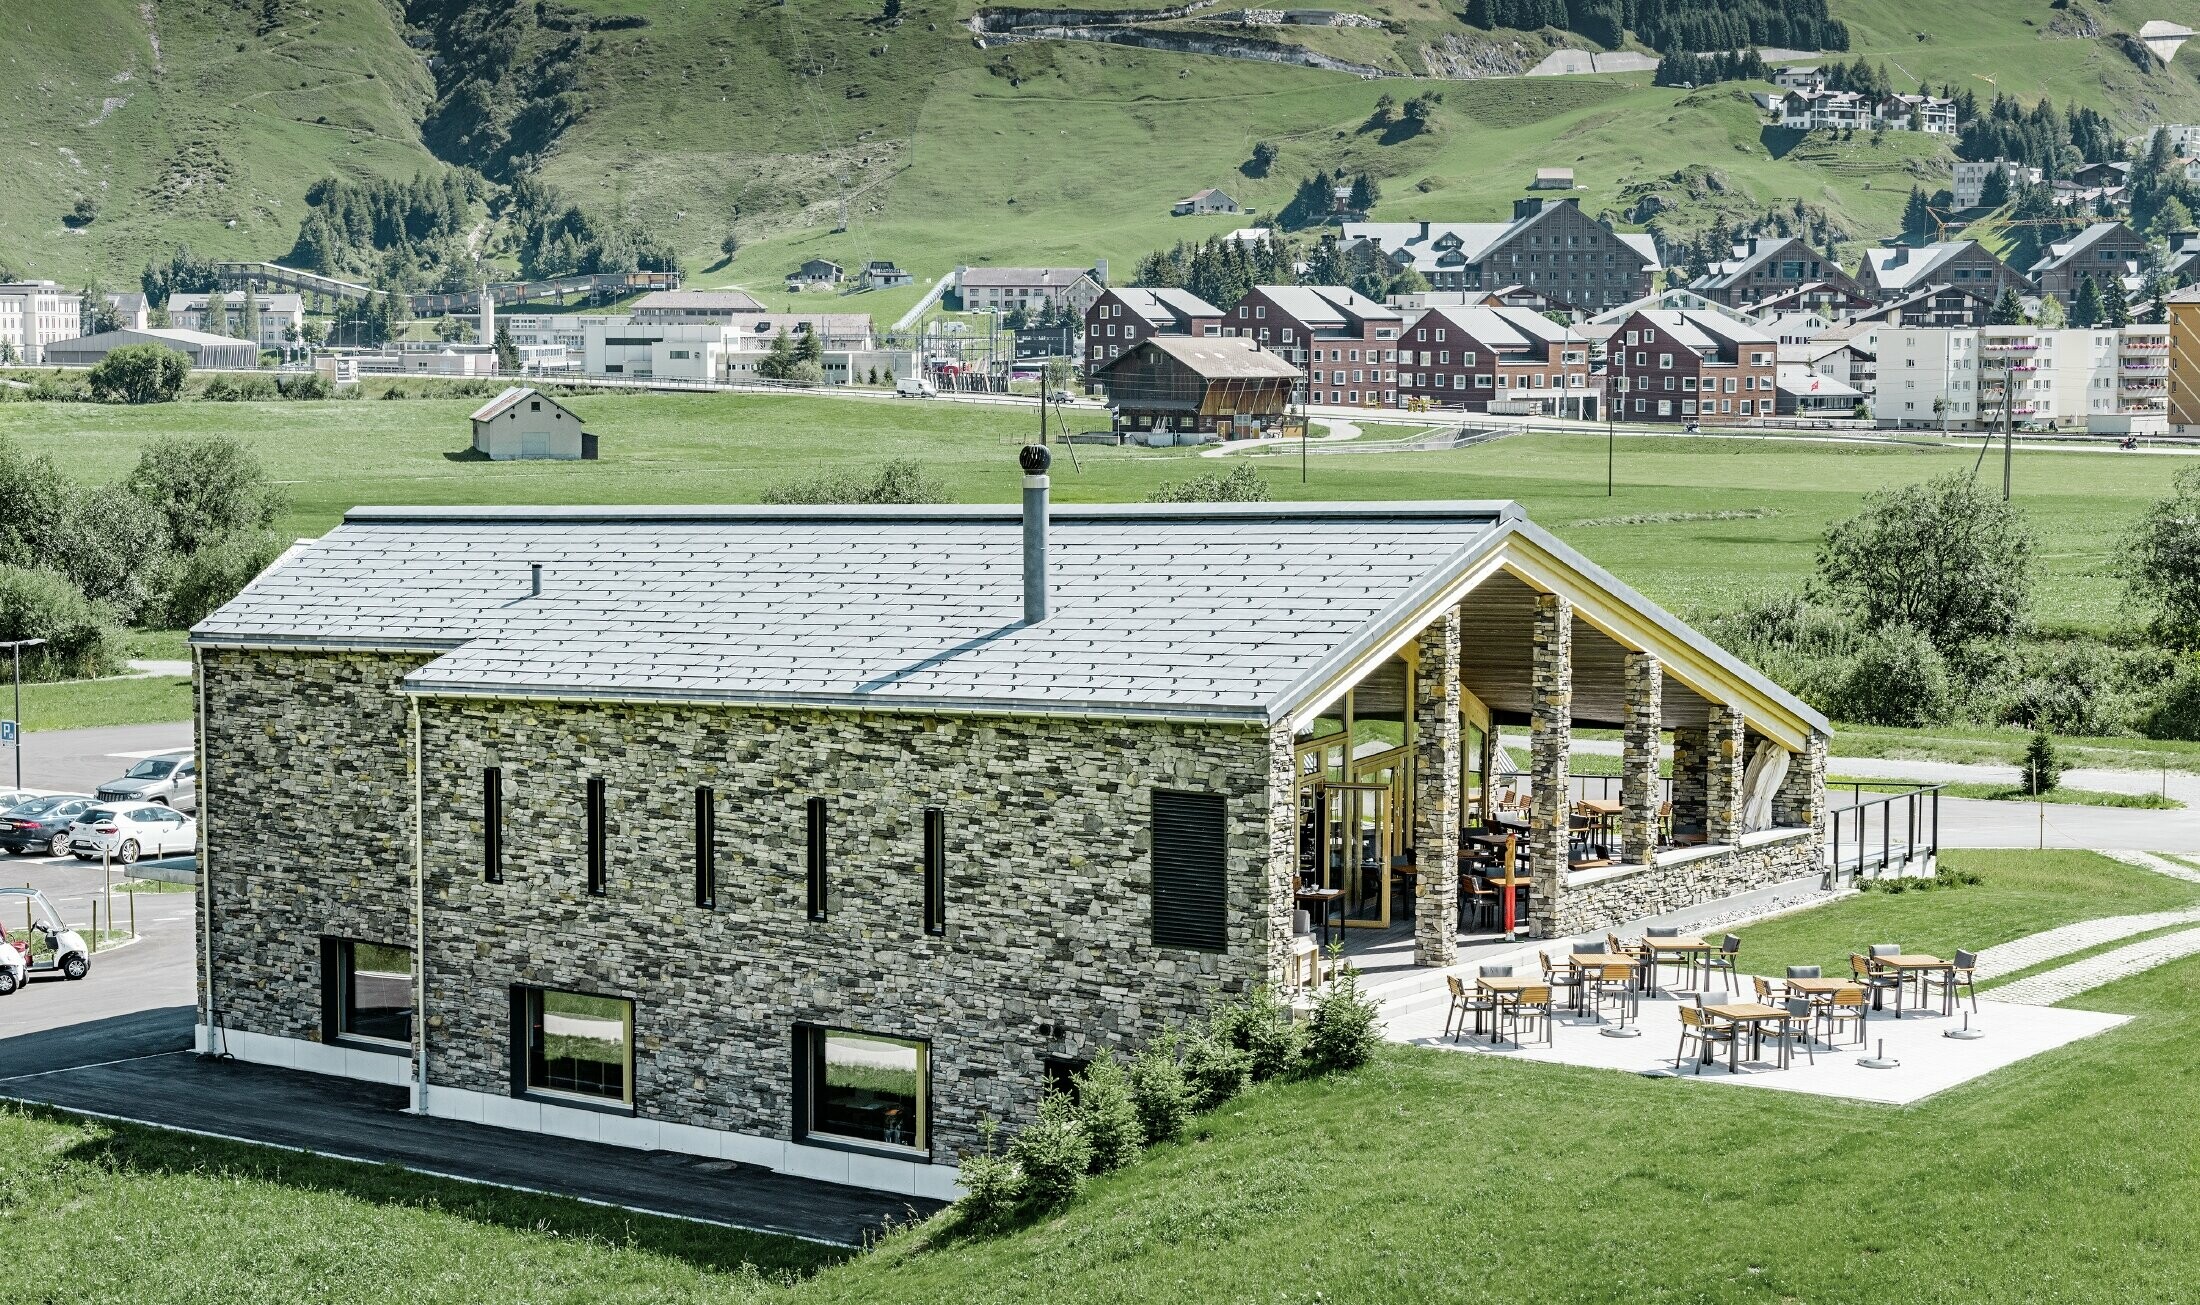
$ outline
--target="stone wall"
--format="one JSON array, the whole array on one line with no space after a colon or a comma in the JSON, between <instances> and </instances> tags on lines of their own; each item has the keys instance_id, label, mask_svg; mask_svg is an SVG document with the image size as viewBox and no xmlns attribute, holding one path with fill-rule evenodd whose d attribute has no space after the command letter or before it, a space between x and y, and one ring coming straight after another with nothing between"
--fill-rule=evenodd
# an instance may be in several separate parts
<instances>
[{"instance_id":1,"label":"stone wall","mask_svg":"<svg viewBox=\"0 0 2200 1305\"><path fill-rule=\"evenodd\" d=\"M1675 832L1701 834L1705 831L1708 814L1708 783L1709 743L1707 730L1693 727L1677 727L1672 730L1671 800L1673 807L1673 828Z\"/></svg>"},{"instance_id":2,"label":"stone wall","mask_svg":"<svg viewBox=\"0 0 2200 1305\"><path fill-rule=\"evenodd\" d=\"M1272 740L1266 729L1063 721L949 719L879 714L424 700L428 1083L499 1095L510 1091L509 990L528 983L634 999L637 1107L642 1117L773 1137L790 1136L792 1031L798 1020L931 1041L933 1160L949 1163L974 1142L980 1117L1028 1121L1045 1085L1045 1058L1132 1047L1257 982L1271 980L1277 900L1269 874ZM1217 793L1228 798L1229 941L1223 954L1151 946L1148 792L1155 787ZM930 937L921 928L921 811L944 807L949 848L947 934ZM693 904L693 792L699 784L717 789L717 907ZM507 795L502 883L482 880L479 776L488 765L504 767ZM827 800L830 912L815 922L805 912L805 802ZM586 894L584 790L591 775L608 781L608 893Z\"/></svg>"},{"instance_id":3,"label":"stone wall","mask_svg":"<svg viewBox=\"0 0 2200 1305\"><path fill-rule=\"evenodd\" d=\"M1664 864L1579 875L1564 895L1557 935L1604 931L1622 922L1672 912L1777 883L1822 872L1816 836L1808 829L1753 835L1744 847L1685 852Z\"/></svg>"},{"instance_id":4,"label":"stone wall","mask_svg":"<svg viewBox=\"0 0 2200 1305\"><path fill-rule=\"evenodd\" d=\"M1572 685L1572 606L1568 600L1556 594L1538 593L1532 653L1530 874L1532 881L1530 914L1533 937L1551 937L1560 914L1557 904L1568 861L1571 796L1569 773Z\"/></svg>"},{"instance_id":5,"label":"stone wall","mask_svg":"<svg viewBox=\"0 0 2200 1305\"><path fill-rule=\"evenodd\" d=\"M1414 681L1414 812L1416 964L1448 967L1456 958L1460 805L1462 776L1459 668L1462 627L1459 610L1453 606L1416 637L1418 672Z\"/></svg>"},{"instance_id":6,"label":"stone wall","mask_svg":"<svg viewBox=\"0 0 2200 1305\"><path fill-rule=\"evenodd\" d=\"M427 660L425 656L207 651L202 656L206 715L199 728L203 757L201 823L211 915L216 1013L227 1028L280 1037L317 1040L321 1037L320 938L325 935L410 947L412 942L412 784L407 706L396 681ZM202 1019L206 976L199 975Z\"/></svg>"}]
</instances>

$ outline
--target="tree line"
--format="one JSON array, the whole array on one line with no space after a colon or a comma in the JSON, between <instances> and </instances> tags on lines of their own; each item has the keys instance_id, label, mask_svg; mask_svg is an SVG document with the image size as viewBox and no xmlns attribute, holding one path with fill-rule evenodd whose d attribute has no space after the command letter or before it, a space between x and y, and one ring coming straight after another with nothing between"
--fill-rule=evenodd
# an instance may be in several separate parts
<instances>
[{"instance_id":1,"label":"tree line","mask_svg":"<svg viewBox=\"0 0 2200 1305\"><path fill-rule=\"evenodd\" d=\"M1467 22L1478 27L1532 30L1551 28L1574 32L1607 48L1619 48L1630 33L1657 50L1718 51L1763 46L1810 50L1846 51L1849 47L1848 28L1828 12L1827 0L1470 0L1466 10Z\"/></svg>"},{"instance_id":2,"label":"tree line","mask_svg":"<svg viewBox=\"0 0 2200 1305\"><path fill-rule=\"evenodd\" d=\"M2078 106L2064 112L2047 97L2028 107L2008 95L1997 94L1985 111L1963 114L1959 100L1959 129L1956 149L1957 157L1971 162L2006 159L2040 169L2047 180L2064 179L2086 163L2117 161L2126 157L2123 141L2106 118L2091 108Z\"/></svg>"}]
</instances>

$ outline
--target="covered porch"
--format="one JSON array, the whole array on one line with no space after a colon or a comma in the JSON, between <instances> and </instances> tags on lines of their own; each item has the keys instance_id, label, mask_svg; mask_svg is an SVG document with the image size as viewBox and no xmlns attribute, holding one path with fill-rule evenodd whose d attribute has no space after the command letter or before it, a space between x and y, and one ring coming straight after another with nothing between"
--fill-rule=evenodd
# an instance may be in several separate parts
<instances>
[{"instance_id":1,"label":"covered porch","mask_svg":"<svg viewBox=\"0 0 2200 1305\"><path fill-rule=\"evenodd\" d=\"M1508 940L1564 938L1749 892L1819 871L1827 726L1805 706L1608 576L1516 535L1501 554L1431 601L1402 629L1341 672L1277 740L1277 818L1276 879L1288 883L1294 935L1324 944L1342 929L1346 950L1378 968L1444 966ZM1609 728L1622 735L1621 776L1590 789L1568 774L1574 729ZM1528 735L1526 774L1514 773L1497 746L1500 732Z\"/></svg>"}]
</instances>

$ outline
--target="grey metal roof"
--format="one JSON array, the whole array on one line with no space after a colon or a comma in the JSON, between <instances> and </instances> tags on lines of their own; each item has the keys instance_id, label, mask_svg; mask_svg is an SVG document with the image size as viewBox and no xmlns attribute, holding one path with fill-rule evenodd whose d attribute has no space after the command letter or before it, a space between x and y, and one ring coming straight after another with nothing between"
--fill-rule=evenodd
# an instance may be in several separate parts
<instances>
[{"instance_id":1,"label":"grey metal roof","mask_svg":"<svg viewBox=\"0 0 2200 1305\"><path fill-rule=\"evenodd\" d=\"M1057 510L1049 555L1051 614L1035 626L1021 621L1021 515L1014 509L376 509L356 510L328 536L301 544L191 633L197 645L381 646L449 650L407 679L420 692L698 699L1043 712L1265 718L1291 684L1517 511L1505 503L1272 508L1262 505ZM544 595L530 597L530 562L545 565Z\"/></svg>"}]
</instances>

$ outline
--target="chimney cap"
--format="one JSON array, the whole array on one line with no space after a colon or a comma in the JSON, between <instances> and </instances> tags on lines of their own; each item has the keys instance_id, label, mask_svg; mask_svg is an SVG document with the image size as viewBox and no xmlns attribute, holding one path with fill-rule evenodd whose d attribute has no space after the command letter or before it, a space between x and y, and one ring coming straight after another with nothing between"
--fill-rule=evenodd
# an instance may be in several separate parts
<instances>
[{"instance_id":1,"label":"chimney cap","mask_svg":"<svg viewBox=\"0 0 2200 1305\"><path fill-rule=\"evenodd\" d=\"M1027 474L1039 475L1047 472L1051 464L1051 453L1046 447L1039 445L1026 445L1020 450L1019 461L1022 468Z\"/></svg>"}]
</instances>

